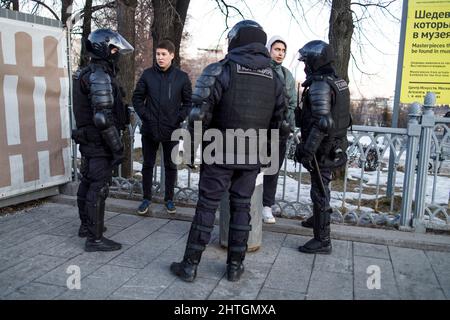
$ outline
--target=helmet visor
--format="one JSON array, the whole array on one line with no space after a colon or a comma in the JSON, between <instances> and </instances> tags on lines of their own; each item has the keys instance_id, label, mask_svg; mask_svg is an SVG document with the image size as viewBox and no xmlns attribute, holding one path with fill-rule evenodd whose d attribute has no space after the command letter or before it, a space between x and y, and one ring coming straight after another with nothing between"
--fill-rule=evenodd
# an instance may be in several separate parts
<instances>
[{"instance_id":1,"label":"helmet visor","mask_svg":"<svg viewBox=\"0 0 450 320\"><path fill-rule=\"evenodd\" d=\"M298 52L297 50L296 56L295 54L294 59L300 61L300 62L304 62L306 61L306 57L303 52L301 48Z\"/></svg>"},{"instance_id":2,"label":"helmet visor","mask_svg":"<svg viewBox=\"0 0 450 320\"><path fill-rule=\"evenodd\" d=\"M119 34L117 32L116 36L112 37L110 40L109 45L112 45L118 48L121 55L124 55L132 53L134 51L134 47L124 38Z\"/></svg>"}]
</instances>

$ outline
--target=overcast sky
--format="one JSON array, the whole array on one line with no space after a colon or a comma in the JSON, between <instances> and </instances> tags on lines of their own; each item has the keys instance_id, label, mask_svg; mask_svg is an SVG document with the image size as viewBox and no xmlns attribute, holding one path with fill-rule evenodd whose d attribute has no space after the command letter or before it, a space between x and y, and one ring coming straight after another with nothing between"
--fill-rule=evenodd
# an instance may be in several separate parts
<instances>
[{"instance_id":1,"label":"overcast sky","mask_svg":"<svg viewBox=\"0 0 450 320\"><path fill-rule=\"evenodd\" d=\"M371 75L364 75L352 62L349 70L350 84L353 98L363 95L368 98L373 97L390 97L394 95L400 30L400 22L377 10L373 10L371 16L362 20L361 24L364 29L363 36L358 45L354 42L352 52L356 57L359 69ZM231 1L227 3L234 4L241 9L245 17L259 22L265 30L269 38L273 35L278 34L285 38L288 43L287 57L283 65L291 70L298 81L304 80L303 64L297 63L294 57L299 48L309 41L319 39L328 42L329 7L323 4L324 1L310 1L319 3L314 6L306 6L307 1L302 1L305 13L308 19L306 24L298 10L291 4L291 8L297 15L296 21L289 12L284 1L260 0L247 0L245 5L240 1ZM225 38L227 32L223 33L226 28L224 16L217 7L216 2L211 0L191 0L188 15L188 22L185 30L191 35L187 43L188 53L194 55L199 52L197 48L211 48L221 44L226 52L226 42ZM397 17L401 19L401 0L397 0L392 6L390 11ZM233 17L229 21L230 28L243 18L233 13ZM354 38L359 37L359 33L355 31ZM286 1L292 4L294 1Z\"/></svg>"}]
</instances>

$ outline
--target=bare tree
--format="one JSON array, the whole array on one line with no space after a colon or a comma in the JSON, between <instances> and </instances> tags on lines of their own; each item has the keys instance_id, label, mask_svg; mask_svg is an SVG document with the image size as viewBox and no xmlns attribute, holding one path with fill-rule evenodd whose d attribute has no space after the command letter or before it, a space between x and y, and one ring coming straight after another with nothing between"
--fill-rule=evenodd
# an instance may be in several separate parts
<instances>
[{"instance_id":1,"label":"bare tree","mask_svg":"<svg viewBox=\"0 0 450 320\"><path fill-rule=\"evenodd\" d=\"M153 41L153 59L155 62L155 52L156 48L155 44L164 39L170 39L175 45L175 64L180 65L180 45L190 0L152 0L154 16L151 30Z\"/></svg>"},{"instance_id":2,"label":"bare tree","mask_svg":"<svg viewBox=\"0 0 450 320\"><path fill-rule=\"evenodd\" d=\"M131 45L135 46L135 13L137 5L137 0L117 0L117 27L118 31ZM125 95L124 99L124 103L129 104L131 103L131 98L135 83L135 79L134 72L125 72L128 70L135 70L135 54L134 53L122 57L119 61L119 69L123 71L118 73L118 82L123 87ZM126 158L122 165L122 177L131 177L132 173L132 163L130 137L130 133L128 129L124 131L123 139L125 150Z\"/></svg>"},{"instance_id":3,"label":"bare tree","mask_svg":"<svg viewBox=\"0 0 450 320\"><path fill-rule=\"evenodd\" d=\"M92 0L86 0L85 5L83 11L83 24L82 29L81 46L80 59L79 64L80 68L85 66L88 64L89 60L86 50L85 43L85 41L88 37L91 32L92 10Z\"/></svg>"},{"instance_id":4,"label":"bare tree","mask_svg":"<svg viewBox=\"0 0 450 320\"><path fill-rule=\"evenodd\" d=\"M61 11L61 19L63 26L65 26L67 22L67 20L71 17L73 9L72 10L73 0L62 0Z\"/></svg>"},{"instance_id":5,"label":"bare tree","mask_svg":"<svg viewBox=\"0 0 450 320\"><path fill-rule=\"evenodd\" d=\"M0 0L0 7L3 8L11 9L15 11L19 11L19 0Z\"/></svg>"},{"instance_id":6,"label":"bare tree","mask_svg":"<svg viewBox=\"0 0 450 320\"><path fill-rule=\"evenodd\" d=\"M349 83L348 68L350 57L352 36L354 30L351 6L351 0L337 0L332 1L329 25L329 42L334 51L336 58L335 65L337 73Z\"/></svg>"},{"instance_id":7,"label":"bare tree","mask_svg":"<svg viewBox=\"0 0 450 320\"><path fill-rule=\"evenodd\" d=\"M135 56L135 80L139 77L145 69L152 65L153 53L153 45L151 33L151 27L153 16L152 0L139 0L137 6L136 14L135 18L136 28Z\"/></svg>"}]
</instances>

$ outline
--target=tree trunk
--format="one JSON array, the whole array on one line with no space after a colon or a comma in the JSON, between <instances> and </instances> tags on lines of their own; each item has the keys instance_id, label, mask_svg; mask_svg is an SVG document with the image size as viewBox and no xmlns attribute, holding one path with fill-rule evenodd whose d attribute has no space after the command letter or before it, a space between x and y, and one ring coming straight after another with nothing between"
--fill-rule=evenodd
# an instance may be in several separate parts
<instances>
[{"instance_id":1,"label":"tree trunk","mask_svg":"<svg viewBox=\"0 0 450 320\"><path fill-rule=\"evenodd\" d=\"M182 35L190 0L152 0L154 16L151 30L153 41L153 63L156 63L156 47L159 42L164 39L169 39L175 44L175 57L174 61L176 65L180 66L180 46Z\"/></svg>"},{"instance_id":2,"label":"tree trunk","mask_svg":"<svg viewBox=\"0 0 450 320\"><path fill-rule=\"evenodd\" d=\"M64 0L62 1L61 14L61 21L64 27L65 25L66 27L67 19L71 17L73 10L72 3L73 5L73 0Z\"/></svg>"},{"instance_id":3,"label":"tree trunk","mask_svg":"<svg viewBox=\"0 0 450 320\"><path fill-rule=\"evenodd\" d=\"M15 11L19 11L19 0L12 0L12 4L14 12Z\"/></svg>"},{"instance_id":4,"label":"tree trunk","mask_svg":"<svg viewBox=\"0 0 450 320\"><path fill-rule=\"evenodd\" d=\"M83 25L82 32L81 49L79 66L81 68L87 65L89 61L86 50L85 43L88 37L91 32L92 8L92 0L86 0L84 8L84 12Z\"/></svg>"},{"instance_id":5,"label":"tree trunk","mask_svg":"<svg viewBox=\"0 0 450 320\"><path fill-rule=\"evenodd\" d=\"M135 13L137 5L137 0L119 0L117 3L117 12L118 32L133 46L135 46ZM126 96L124 99L124 104L131 104L131 99L135 84L133 79L135 79L133 70L135 69L135 53L120 57L119 66L118 81L125 91ZM132 176L132 149L129 129L127 128L124 133L123 137L126 159L122 164L121 171L122 177L128 178Z\"/></svg>"},{"instance_id":6,"label":"tree trunk","mask_svg":"<svg viewBox=\"0 0 450 320\"><path fill-rule=\"evenodd\" d=\"M351 8L351 0L333 0L332 3L329 26L329 42L333 49L335 56L335 65L337 74L349 82L348 71L351 49L351 41L354 28L353 24ZM334 177L341 180L345 174L345 168L334 170Z\"/></svg>"},{"instance_id":7,"label":"tree trunk","mask_svg":"<svg viewBox=\"0 0 450 320\"><path fill-rule=\"evenodd\" d=\"M349 83L348 71L351 49L351 42L354 28L353 24L351 8L351 0L333 0L332 5L329 26L329 40L330 44L334 50L335 56L335 65L337 73Z\"/></svg>"}]
</instances>

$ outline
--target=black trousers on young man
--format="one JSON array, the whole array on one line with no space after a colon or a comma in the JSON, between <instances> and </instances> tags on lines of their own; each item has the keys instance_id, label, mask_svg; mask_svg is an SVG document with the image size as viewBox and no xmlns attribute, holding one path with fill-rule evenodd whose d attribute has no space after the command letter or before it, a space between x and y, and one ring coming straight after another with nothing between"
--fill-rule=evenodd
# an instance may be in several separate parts
<instances>
[{"instance_id":1,"label":"black trousers on young man","mask_svg":"<svg viewBox=\"0 0 450 320\"><path fill-rule=\"evenodd\" d=\"M165 194L164 201L173 200L175 182L177 174L177 165L172 161L171 156L173 148L177 147L179 141L156 141L151 137L143 134L142 139L143 165L142 171L143 179L143 198L150 200L152 199L152 190L153 172L156 160L156 156L160 143L162 144L164 161L165 177Z\"/></svg>"},{"instance_id":2,"label":"black trousers on young man","mask_svg":"<svg viewBox=\"0 0 450 320\"><path fill-rule=\"evenodd\" d=\"M284 138L280 137L279 144L278 152L279 160L279 167L277 173L272 175L264 175L263 180L263 207L272 207L275 203L275 198L278 180L279 175L279 171L285 159L286 150L287 146L287 137Z\"/></svg>"}]
</instances>

